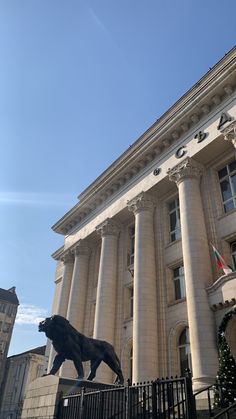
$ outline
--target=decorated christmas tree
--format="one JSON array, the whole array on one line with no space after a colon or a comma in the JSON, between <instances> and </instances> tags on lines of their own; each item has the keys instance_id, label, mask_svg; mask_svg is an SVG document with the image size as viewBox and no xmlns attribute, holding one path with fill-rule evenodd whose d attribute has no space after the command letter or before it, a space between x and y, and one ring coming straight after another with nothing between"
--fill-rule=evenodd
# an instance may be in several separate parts
<instances>
[{"instance_id":1,"label":"decorated christmas tree","mask_svg":"<svg viewBox=\"0 0 236 419\"><path fill-rule=\"evenodd\" d=\"M217 379L219 386L216 390L215 395L215 403L217 406L226 407L231 403L236 402L236 363L234 358L231 353L230 348L227 342L225 335L226 328L229 321L233 315L236 315L236 309L233 309L225 315L220 326L218 335L219 355L219 369Z\"/></svg>"}]
</instances>

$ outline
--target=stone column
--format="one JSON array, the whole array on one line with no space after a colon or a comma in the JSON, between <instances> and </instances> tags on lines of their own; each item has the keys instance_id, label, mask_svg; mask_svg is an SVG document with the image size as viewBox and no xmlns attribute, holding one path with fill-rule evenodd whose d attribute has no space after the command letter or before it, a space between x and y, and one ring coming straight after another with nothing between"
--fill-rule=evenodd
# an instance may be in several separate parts
<instances>
[{"instance_id":1,"label":"stone column","mask_svg":"<svg viewBox=\"0 0 236 419\"><path fill-rule=\"evenodd\" d=\"M71 252L75 255L75 259L71 284L70 292L67 311L67 318L70 322L76 329L82 333L84 332L84 320L85 316L86 300L89 263L90 251L89 247L81 240L77 245ZM77 373L72 362L70 361L66 361L61 368L61 375L64 377L77 378Z\"/></svg>"},{"instance_id":2,"label":"stone column","mask_svg":"<svg viewBox=\"0 0 236 419\"><path fill-rule=\"evenodd\" d=\"M68 316L67 315L67 311L68 305L71 286L71 282L72 278L74 263L74 258L72 254L68 250L61 258L61 259L64 263L63 277L62 278L61 289L58 307L58 314L64 317Z\"/></svg>"},{"instance_id":3,"label":"stone column","mask_svg":"<svg viewBox=\"0 0 236 419\"><path fill-rule=\"evenodd\" d=\"M135 241L134 264L134 299L133 322L133 375L132 379L134 383L141 382L157 378L158 373L157 368L158 349L157 324L157 284L155 258L154 223L153 217L154 207L154 200L151 195L142 192L135 198L128 202L128 207L135 215Z\"/></svg>"},{"instance_id":4,"label":"stone column","mask_svg":"<svg viewBox=\"0 0 236 419\"><path fill-rule=\"evenodd\" d=\"M114 345L115 327L116 305L116 291L117 269L117 254L118 234L119 230L117 225L112 220L108 219L96 228L97 232L101 235L102 240L99 271L97 291L94 330L94 338L104 340ZM108 383L112 381L112 373L110 369L103 364L97 371L96 380Z\"/></svg>"},{"instance_id":5,"label":"stone column","mask_svg":"<svg viewBox=\"0 0 236 419\"><path fill-rule=\"evenodd\" d=\"M71 251L75 255L75 259L71 287L68 306L67 314L67 318L74 327L82 333L84 332L84 322L85 314L86 298L88 283L88 274L89 266L90 248L86 244L80 241L78 245Z\"/></svg>"},{"instance_id":6,"label":"stone column","mask_svg":"<svg viewBox=\"0 0 236 419\"><path fill-rule=\"evenodd\" d=\"M200 178L202 173L201 169L194 160L187 158L168 172L170 180L175 181L179 190L180 212L183 256L185 276L187 306L192 362L192 367L194 390L196 391L214 382L216 377L218 362L218 355L216 345L216 328L212 312L209 305L206 289L212 282L212 275L208 241L206 230L202 203L200 189Z\"/></svg>"},{"instance_id":7,"label":"stone column","mask_svg":"<svg viewBox=\"0 0 236 419\"><path fill-rule=\"evenodd\" d=\"M65 252L61 258L61 262L62 260L64 264L63 274L60 286L60 292L57 309L55 313L52 314L58 314L64 317L67 317L67 310L69 299L73 270L74 262L74 258L71 252L67 251L68 252ZM48 373L50 370L56 353L53 347L51 346L48 364Z\"/></svg>"}]
</instances>

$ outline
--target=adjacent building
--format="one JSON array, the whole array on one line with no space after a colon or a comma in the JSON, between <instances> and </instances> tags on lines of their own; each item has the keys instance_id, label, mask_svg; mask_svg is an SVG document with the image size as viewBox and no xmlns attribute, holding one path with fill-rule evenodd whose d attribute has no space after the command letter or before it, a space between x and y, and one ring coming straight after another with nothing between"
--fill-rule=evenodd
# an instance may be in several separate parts
<instances>
[{"instance_id":1,"label":"adjacent building","mask_svg":"<svg viewBox=\"0 0 236 419\"><path fill-rule=\"evenodd\" d=\"M182 374L186 366L192 369L194 389L199 389L215 381L218 365L217 330L226 312L236 305L236 271L225 275L216 265L211 244L215 246L229 264L236 268L236 48L234 48L203 77L161 117L125 152L79 196L79 202L52 227L55 232L62 235L65 244L52 255L57 262L53 311L67 318L78 330L89 336L106 340L113 344L121 360L124 376L135 382L145 381L164 376ZM96 379L106 382L113 380L111 371L105 366L100 365ZM59 373L64 376L72 377L76 374L71 363L66 362ZM49 369L54 355L51 347Z\"/></svg>"},{"instance_id":2,"label":"adjacent building","mask_svg":"<svg viewBox=\"0 0 236 419\"><path fill-rule=\"evenodd\" d=\"M0 390L4 374L5 366L13 328L15 321L17 310L19 303L15 290L15 286L7 290L0 288ZM0 397L1 400L1 394Z\"/></svg>"},{"instance_id":3,"label":"adjacent building","mask_svg":"<svg viewBox=\"0 0 236 419\"><path fill-rule=\"evenodd\" d=\"M42 376L44 372L45 354L46 346L41 346L27 351L23 353L12 356L7 359L4 379L2 389L2 399L0 411L0 419L20 419L25 394L28 384L37 378Z\"/></svg>"}]
</instances>

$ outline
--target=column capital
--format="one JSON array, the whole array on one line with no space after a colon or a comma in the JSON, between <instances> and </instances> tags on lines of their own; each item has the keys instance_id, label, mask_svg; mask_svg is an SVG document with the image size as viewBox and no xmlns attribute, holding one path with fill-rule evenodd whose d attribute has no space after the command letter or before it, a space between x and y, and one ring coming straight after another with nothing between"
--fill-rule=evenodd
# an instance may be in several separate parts
<instances>
[{"instance_id":1,"label":"column capital","mask_svg":"<svg viewBox=\"0 0 236 419\"><path fill-rule=\"evenodd\" d=\"M89 255L91 252L91 250L87 243L83 240L79 240L76 244L71 251L75 256L76 257L78 255Z\"/></svg>"},{"instance_id":2,"label":"column capital","mask_svg":"<svg viewBox=\"0 0 236 419\"><path fill-rule=\"evenodd\" d=\"M231 123L224 128L219 131L223 134L224 137L224 140L229 141L231 141L235 149L236 149L236 120L233 120Z\"/></svg>"},{"instance_id":3,"label":"column capital","mask_svg":"<svg viewBox=\"0 0 236 419\"><path fill-rule=\"evenodd\" d=\"M199 164L189 157L171 169L168 169L167 173L170 181L174 181L177 185L178 186L181 182L187 178L192 178L199 179L199 181L202 174L202 170Z\"/></svg>"},{"instance_id":4,"label":"column capital","mask_svg":"<svg viewBox=\"0 0 236 419\"><path fill-rule=\"evenodd\" d=\"M118 236L120 229L118 224L109 218L108 218L96 227L96 232L103 237L109 235Z\"/></svg>"},{"instance_id":5,"label":"column capital","mask_svg":"<svg viewBox=\"0 0 236 419\"><path fill-rule=\"evenodd\" d=\"M129 201L127 201L128 209L130 211L136 214L141 211L153 211L155 203L156 203L155 199L152 195L145 192L141 192L141 193L136 196L136 197Z\"/></svg>"},{"instance_id":6,"label":"column capital","mask_svg":"<svg viewBox=\"0 0 236 419\"><path fill-rule=\"evenodd\" d=\"M70 250L66 251L62 254L62 255L60 259L62 261L65 263L70 263L74 261L74 259L73 255Z\"/></svg>"}]
</instances>

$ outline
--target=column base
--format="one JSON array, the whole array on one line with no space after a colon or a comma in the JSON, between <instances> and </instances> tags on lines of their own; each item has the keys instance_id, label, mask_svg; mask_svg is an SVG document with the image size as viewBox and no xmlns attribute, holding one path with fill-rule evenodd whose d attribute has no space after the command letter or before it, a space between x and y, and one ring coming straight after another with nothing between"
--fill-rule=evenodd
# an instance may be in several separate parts
<instances>
[{"instance_id":1,"label":"column base","mask_svg":"<svg viewBox=\"0 0 236 419\"><path fill-rule=\"evenodd\" d=\"M216 383L216 377L204 376L203 377L193 378L192 380L193 388L193 392L195 393Z\"/></svg>"}]
</instances>

